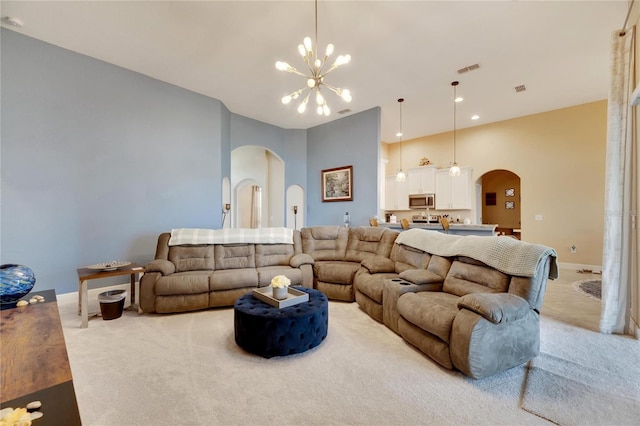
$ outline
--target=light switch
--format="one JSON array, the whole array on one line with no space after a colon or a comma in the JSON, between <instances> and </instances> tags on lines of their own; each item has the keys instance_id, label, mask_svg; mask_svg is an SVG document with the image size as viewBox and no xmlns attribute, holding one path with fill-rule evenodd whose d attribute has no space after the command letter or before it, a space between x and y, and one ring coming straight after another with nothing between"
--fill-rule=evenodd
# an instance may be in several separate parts
<instances>
[{"instance_id":1,"label":"light switch","mask_svg":"<svg viewBox=\"0 0 640 426\"><path fill-rule=\"evenodd\" d=\"M543 220L543 216L541 215L535 215L535 220L537 221L541 221Z\"/></svg>"}]
</instances>

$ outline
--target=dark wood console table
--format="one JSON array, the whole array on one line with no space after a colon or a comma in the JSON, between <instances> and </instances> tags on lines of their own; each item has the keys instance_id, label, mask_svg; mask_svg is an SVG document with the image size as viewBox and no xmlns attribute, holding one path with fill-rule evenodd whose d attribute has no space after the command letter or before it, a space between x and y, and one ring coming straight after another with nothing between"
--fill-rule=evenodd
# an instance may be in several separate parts
<instances>
[{"instance_id":1,"label":"dark wood console table","mask_svg":"<svg viewBox=\"0 0 640 426\"><path fill-rule=\"evenodd\" d=\"M3 305L0 314L0 357L1 361L0 374L0 406L16 408L25 407L27 403L38 400L42 402L42 406L39 410L45 415L36 421L39 426L54 425L81 425L80 417L62 328L55 293L52 289L44 291L33 291L23 299L28 300L33 296L39 294L45 298L45 302L33 304L23 307L7 307Z\"/></svg>"}]
</instances>

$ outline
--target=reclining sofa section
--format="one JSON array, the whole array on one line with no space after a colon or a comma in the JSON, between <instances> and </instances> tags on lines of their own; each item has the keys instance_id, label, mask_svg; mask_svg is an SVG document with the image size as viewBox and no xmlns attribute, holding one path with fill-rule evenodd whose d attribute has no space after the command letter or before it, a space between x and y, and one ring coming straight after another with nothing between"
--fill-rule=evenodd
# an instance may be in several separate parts
<instances>
[{"instance_id":1,"label":"reclining sofa section","mask_svg":"<svg viewBox=\"0 0 640 426\"><path fill-rule=\"evenodd\" d=\"M240 242L213 244L190 244L170 245L171 233L164 233L159 236L154 260L145 266L145 273L140 281L140 307L145 312L167 313L192 311L216 307L224 307L233 306L237 298L256 288L270 285L271 279L278 275L285 275L291 280L291 284L311 288L313 284L312 258L301 253L300 231L292 231L291 243L246 243Z\"/></svg>"},{"instance_id":2,"label":"reclining sofa section","mask_svg":"<svg viewBox=\"0 0 640 426\"><path fill-rule=\"evenodd\" d=\"M557 278L556 252L550 248L504 237L455 236L417 229L402 232L376 227L357 227L319 226L293 231L291 244L270 244L254 243L169 245L170 233L164 233L159 236L155 260L148 264L140 283L140 305L144 312L178 312L233 305L236 299L254 288L268 286L273 275L287 275L294 284L322 291L330 299L357 303L364 312L384 324L445 368L456 369L473 378L482 378L524 363L538 354L540 341L539 316L547 280Z\"/></svg>"}]
</instances>

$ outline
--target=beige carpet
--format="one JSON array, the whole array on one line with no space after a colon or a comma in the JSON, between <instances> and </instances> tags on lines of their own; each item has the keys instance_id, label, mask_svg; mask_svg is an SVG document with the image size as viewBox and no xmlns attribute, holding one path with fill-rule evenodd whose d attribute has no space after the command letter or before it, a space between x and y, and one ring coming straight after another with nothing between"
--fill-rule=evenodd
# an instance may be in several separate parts
<instances>
[{"instance_id":1,"label":"beige carpet","mask_svg":"<svg viewBox=\"0 0 640 426\"><path fill-rule=\"evenodd\" d=\"M329 302L329 336L320 346L304 354L268 360L246 353L235 345L233 331L233 312L232 308L173 315L140 315L127 310L120 319L105 321L98 318L90 320L88 329L79 329L76 293L59 295L59 305L83 425L256 425L260 424L311 425L409 425L438 424L508 425L551 424L538 414L533 414L522 409L522 398L526 385L527 366L522 366L486 379L476 381L439 367L392 332L363 313L355 303ZM559 351L544 341L556 338L555 332L543 332L543 346L555 356L581 362L569 354L591 350L571 339L559 343ZM588 414L578 412L571 422L587 424ZM569 327L552 321L543 321L543 329ZM528 393L543 392L546 384L529 387ZM561 334L578 329L572 327L568 330L560 329Z\"/></svg>"},{"instance_id":2,"label":"beige carpet","mask_svg":"<svg viewBox=\"0 0 640 426\"><path fill-rule=\"evenodd\" d=\"M551 320L545 319L541 331L541 354L531 361L522 404L523 409L563 425L640 425L640 342L630 337L606 335L574 327Z\"/></svg>"},{"instance_id":3,"label":"beige carpet","mask_svg":"<svg viewBox=\"0 0 640 426\"><path fill-rule=\"evenodd\" d=\"M523 402L523 409L563 425L636 425L640 423L640 401L637 387L631 381L612 372L591 368L545 354L541 354L531 362L530 370L528 375Z\"/></svg>"}]
</instances>

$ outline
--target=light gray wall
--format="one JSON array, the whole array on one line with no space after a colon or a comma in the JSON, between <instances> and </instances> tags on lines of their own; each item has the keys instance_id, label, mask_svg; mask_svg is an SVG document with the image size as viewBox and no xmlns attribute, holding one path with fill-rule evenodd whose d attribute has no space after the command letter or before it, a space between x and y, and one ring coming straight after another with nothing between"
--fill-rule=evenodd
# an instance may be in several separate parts
<instances>
[{"instance_id":1,"label":"light gray wall","mask_svg":"<svg viewBox=\"0 0 640 426\"><path fill-rule=\"evenodd\" d=\"M111 260L129 260L143 264L153 259L158 234L179 227L217 228L221 226L222 177L231 176L230 155L234 148L244 145L262 145L279 156L285 161L285 186L301 185L314 215L307 214L306 226L339 223L345 210L350 209L354 224L364 224L377 205L376 185L380 114L378 108L309 130L283 129L231 113L221 102L86 56L33 39L3 28L0 32L1 66L0 71L1 111L0 152L0 263L18 263L32 267L37 277L36 290L54 288L59 294L78 290L76 268ZM320 203L320 170L338 165L354 164L354 203Z\"/></svg>"},{"instance_id":2,"label":"light gray wall","mask_svg":"<svg viewBox=\"0 0 640 426\"><path fill-rule=\"evenodd\" d=\"M343 225L343 218L346 211L350 213L352 226L366 226L370 217L377 216L379 203L378 182L380 151L380 108L376 107L360 113L308 129L307 160L307 178L308 186L306 226L331 225ZM322 202L321 171L331 168L353 165L353 201L335 202Z\"/></svg>"},{"instance_id":3,"label":"light gray wall","mask_svg":"<svg viewBox=\"0 0 640 426\"><path fill-rule=\"evenodd\" d=\"M218 101L58 47L2 29L1 38L2 141L1 150L1 262L26 264L36 273L36 289L55 288L58 294L77 290L76 268L110 260L127 260L144 263L153 259L158 233L179 227L220 227L222 166L230 162L222 157L221 140L225 127L220 125L222 104Z\"/></svg>"}]
</instances>

